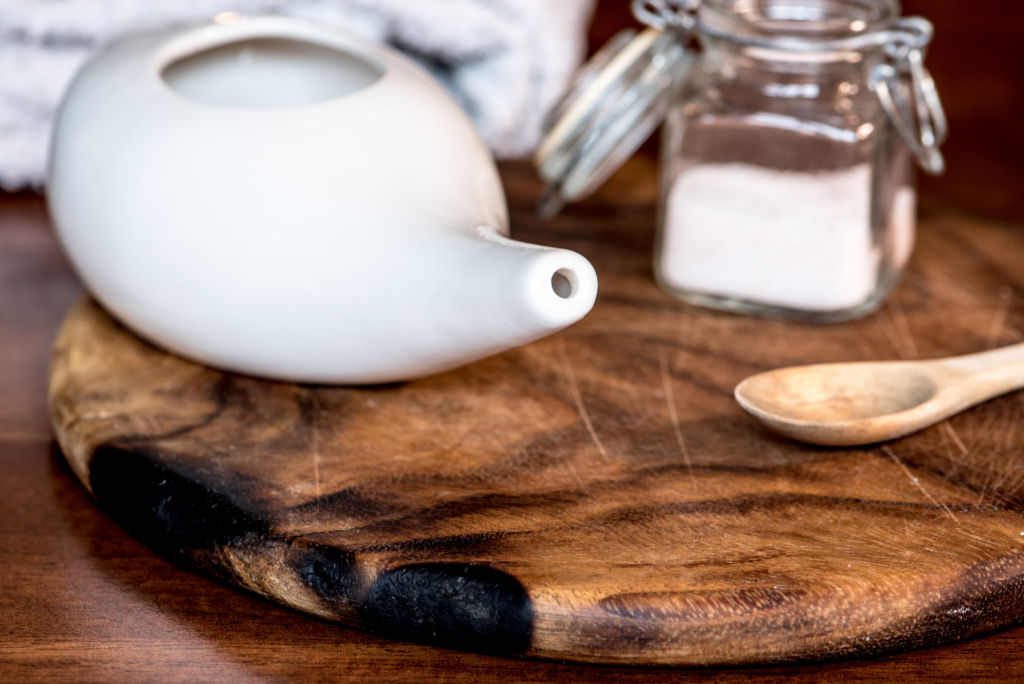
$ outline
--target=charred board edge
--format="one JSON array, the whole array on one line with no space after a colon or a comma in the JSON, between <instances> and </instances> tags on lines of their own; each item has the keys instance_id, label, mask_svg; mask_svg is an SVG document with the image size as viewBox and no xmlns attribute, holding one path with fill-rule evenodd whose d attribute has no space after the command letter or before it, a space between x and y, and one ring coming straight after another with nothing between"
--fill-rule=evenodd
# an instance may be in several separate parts
<instances>
[{"instance_id":1,"label":"charred board edge","mask_svg":"<svg viewBox=\"0 0 1024 684\"><path fill-rule=\"evenodd\" d=\"M319 599L324 616L390 638L494 655L583 660L613 664L668 665L786 664L874 656L963 639L1020 622L1024 580L1024 557L1001 559L967 569L960 580L963 591L864 639L821 640L814 651L797 647L789 654L764 654L759 658L724 657L713 649L701 656L610 649L605 653L551 652L534 642L534 607L527 588L511 574L483 564L447 562L413 563L384 569L364 587L358 580L358 559L352 551L299 539L283 540L274 534L264 512L244 508L227 495L188 479L158 461L141 445L101 445L88 461L89 483L99 506L134 536L161 555L183 566L249 590L229 561L243 548L248 555L286 545L290 550L286 564L300 584ZM652 619L652 635L670 627ZM256 591L276 601L288 602L271 592Z\"/></svg>"},{"instance_id":2,"label":"charred board edge","mask_svg":"<svg viewBox=\"0 0 1024 684\"><path fill-rule=\"evenodd\" d=\"M522 583L507 573L487 566L463 563L422 563L399 566L380 573L366 592L360 592L354 577L355 555L333 546L296 544L288 539L292 552L288 564L302 584L320 599L327 612L337 619L345 619L344 606L354 604L361 619L357 622L378 635L454 649L502 655L519 655L529 650L532 636L532 604ZM139 540L164 557L236 584L235 568L218 560L235 556L233 551L244 548L248 554L281 541L273 535L269 521L260 511L246 509L225 494L192 481L151 457L145 447L103 445L95 451L88 465L89 484L100 507Z\"/></svg>"}]
</instances>

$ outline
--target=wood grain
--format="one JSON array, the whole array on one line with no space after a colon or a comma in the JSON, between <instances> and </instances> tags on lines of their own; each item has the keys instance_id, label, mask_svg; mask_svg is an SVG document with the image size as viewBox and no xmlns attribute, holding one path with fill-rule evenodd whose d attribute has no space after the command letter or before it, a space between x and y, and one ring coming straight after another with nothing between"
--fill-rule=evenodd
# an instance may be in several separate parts
<instances>
[{"instance_id":1,"label":"wood grain","mask_svg":"<svg viewBox=\"0 0 1024 684\"><path fill-rule=\"evenodd\" d=\"M772 436L742 413L730 397L736 381L758 370L807 362L955 355L1024 339L1024 235L948 214L927 216L912 270L888 305L865 320L824 327L738 317L683 306L661 294L650 281L648 242L631 229L631 205L601 206L598 199L546 236L591 257L602 280L598 306L583 323L554 338L425 381L366 389L286 385L219 373L164 354L124 331L88 302L71 313L56 344L49 395L55 430L74 470L106 509L143 541L176 560L286 605L390 637L486 652L602 662L711 664L861 657L953 640L1018 621L1024 610L1024 517L1021 513L1024 399L1017 393L996 400L905 440L866 450L815 450Z\"/></svg>"},{"instance_id":2,"label":"wood grain","mask_svg":"<svg viewBox=\"0 0 1024 684\"><path fill-rule=\"evenodd\" d=\"M5 627L0 645L0 680L21 682L138 681L185 682L343 681L470 682L499 678L510 681L749 681L753 676L778 681L903 681L923 679L989 681L1018 680L1024 672L1024 626L943 646L868 658L799 665L688 670L576 664L481 655L387 639L332 624L237 591L160 559L94 506L52 443L45 397L48 354L59 323L81 291L55 243L41 198L29 195L0 195L0 358L0 453L5 475L0 480L0 568L0 616ZM593 235L613 241L624 254L649 251L653 167L642 158L630 164L600 195L575 211L542 228L531 217L537 185L528 166L505 165L503 172L518 235L587 250L584 238ZM1017 229L960 214L955 224L986 253L989 239L997 246ZM922 221L925 234L946 218L946 209L929 212ZM1013 289L1003 301L1008 312L1015 306Z\"/></svg>"}]
</instances>

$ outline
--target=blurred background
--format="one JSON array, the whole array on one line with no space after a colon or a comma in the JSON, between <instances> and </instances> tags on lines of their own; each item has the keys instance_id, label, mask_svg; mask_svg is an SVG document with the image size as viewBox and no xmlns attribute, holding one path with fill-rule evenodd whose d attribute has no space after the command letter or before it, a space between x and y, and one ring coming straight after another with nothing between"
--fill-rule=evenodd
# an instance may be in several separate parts
<instances>
[{"instance_id":1,"label":"blurred background","mask_svg":"<svg viewBox=\"0 0 1024 684\"><path fill-rule=\"evenodd\" d=\"M630 0L425 0L415 4L392 0L368 3L357 0L243 0L252 10L281 11L355 27L414 55L442 81L474 117L482 133L500 158L524 157L536 141L543 112L557 96L566 77L584 51L593 52L621 28L638 25L630 13ZM903 0L903 14L922 15L933 21L937 32L926 61L939 87L950 122L950 137L943 147L949 169L940 179L921 175L921 199L1007 220L1024 218L1024 122L1024 0ZM41 123L52 114L62 84L83 57L110 32L154 25L169 20L173 4L150 4L142 0L109 3L104 0L66 0L42 3L0 3L0 187L21 188L18 178L40 178L43 165L42 142L48 133ZM204 16L227 3L218 0L191 0L180 4ZM657 155L657 140L651 140L640 152L653 158Z\"/></svg>"},{"instance_id":2,"label":"blurred background","mask_svg":"<svg viewBox=\"0 0 1024 684\"><path fill-rule=\"evenodd\" d=\"M950 136L942 148L949 166L943 177L933 178L920 173L921 201L954 205L978 213L1007 220L1024 219L1024 1L1010 0L903 0L903 14L926 16L935 25L935 36L926 62L936 82L950 121ZM631 15L628 0L598 0L588 35L589 50L593 51L622 27L638 25ZM656 157L658 147L652 140L640 153Z\"/></svg>"}]
</instances>

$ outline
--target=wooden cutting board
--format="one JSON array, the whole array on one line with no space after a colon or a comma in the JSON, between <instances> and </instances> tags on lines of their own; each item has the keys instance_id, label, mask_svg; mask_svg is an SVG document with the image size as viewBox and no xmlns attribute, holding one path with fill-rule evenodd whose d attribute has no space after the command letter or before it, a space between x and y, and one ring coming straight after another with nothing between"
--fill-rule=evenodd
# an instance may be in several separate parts
<instances>
[{"instance_id":1,"label":"wooden cutting board","mask_svg":"<svg viewBox=\"0 0 1024 684\"><path fill-rule=\"evenodd\" d=\"M731 397L733 385L749 374L780 365L841 360L928 357L974 351L1024 339L1024 233L952 216L926 217L913 267L882 311L852 324L814 326L740 317L687 307L664 296L650 281L648 245L621 215L603 222L596 207L590 237L536 228L521 237L578 248L595 262L602 283L597 308L583 323L547 340L424 381L362 389L272 383L211 370L165 354L124 330L88 300L71 311L55 345L49 392L54 428L70 465L104 508L154 549L192 568L309 613L393 637L492 653L604 662L705 664L769 662L858 656L948 641L1005 625L1024 617L1024 397L1009 394L908 439L868 449L814 449L771 435L741 412Z\"/></svg>"}]
</instances>

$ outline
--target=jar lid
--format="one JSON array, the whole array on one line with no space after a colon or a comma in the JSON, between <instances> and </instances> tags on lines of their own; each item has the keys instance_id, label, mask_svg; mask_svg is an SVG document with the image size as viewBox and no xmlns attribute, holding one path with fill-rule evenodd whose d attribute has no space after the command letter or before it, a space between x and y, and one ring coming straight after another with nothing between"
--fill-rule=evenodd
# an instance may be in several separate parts
<instances>
[{"instance_id":1,"label":"jar lid","mask_svg":"<svg viewBox=\"0 0 1024 684\"><path fill-rule=\"evenodd\" d=\"M694 57L676 31L648 28L639 33L631 29L620 32L592 58L579 74L573 87L556 107L535 156L535 162L546 187L538 203L538 212L543 216L554 216L566 202L579 199L592 192L629 158L663 121L675 86L690 68Z\"/></svg>"}]
</instances>

